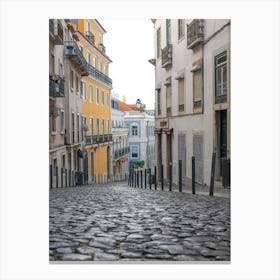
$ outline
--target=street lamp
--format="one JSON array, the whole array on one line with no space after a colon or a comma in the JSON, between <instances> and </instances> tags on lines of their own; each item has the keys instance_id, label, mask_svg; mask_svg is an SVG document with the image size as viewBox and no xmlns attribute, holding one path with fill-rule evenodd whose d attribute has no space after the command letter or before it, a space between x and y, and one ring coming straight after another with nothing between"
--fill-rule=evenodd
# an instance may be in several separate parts
<instances>
[{"instance_id":1,"label":"street lamp","mask_svg":"<svg viewBox=\"0 0 280 280\"><path fill-rule=\"evenodd\" d=\"M139 112L140 111L141 105L141 100L138 98L136 102L136 108Z\"/></svg>"}]
</instances>

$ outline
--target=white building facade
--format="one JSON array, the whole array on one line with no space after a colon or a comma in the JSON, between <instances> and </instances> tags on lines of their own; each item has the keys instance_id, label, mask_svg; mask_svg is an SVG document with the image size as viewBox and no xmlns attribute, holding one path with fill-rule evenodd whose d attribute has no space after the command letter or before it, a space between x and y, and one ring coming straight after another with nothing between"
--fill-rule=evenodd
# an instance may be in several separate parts
<instances>
[{"instance_id":1,"label":"white building facade","mask_svg":"<svg viewBox=\"0 0 280 280\"><path fill-rule=\"evenodd\" d=\"M155 125L155 119L153 115L150 115L144 112L133 111L125 112L124 120L126 125L128 129L128 140L130 151L129 158L129 162L131 166L135 161L144 161L144 168L150 168L155 166L155 137L154 133Z\"/></svg>"},{"instance_id":2,"label":"white building facade","mask_svg":"<svg viewBox=\"0 0 280 280\"><path fill-rule=\"evenodd\" d=\"M154 24L154 36L155 58L149 61L155 66L155 85L156 153L159 179L161 176L160 170L163 163L164 179L169 179L169 167L172 163L172 172L174 184L178 178L179 159L181 161L183 182L188 185L192 177L192 157L195 156L196 183L209 186L211 177L211 166L213 152L216 156L215 167L215 180L221 180L223 159L230 160L230 20L220 20L185 19L161 20L152 20Z\"/></svg>"}]
</instances>

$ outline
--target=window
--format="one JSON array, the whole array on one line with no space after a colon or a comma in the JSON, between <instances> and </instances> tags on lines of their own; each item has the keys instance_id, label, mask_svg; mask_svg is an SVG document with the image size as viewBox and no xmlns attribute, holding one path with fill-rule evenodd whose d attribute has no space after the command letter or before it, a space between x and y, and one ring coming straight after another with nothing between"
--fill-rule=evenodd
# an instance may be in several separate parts
<instances>
[{"instance_id":1,"label":"window","mask_svg":"<svg viewBox=\"0 0 280 280\"><path fill-rule=\"evenodd\" d=\"M97 63L96 58L97 57L94 57L93 62L93 66L96 68Z\"/></svg>"},{"instance_id":2,"label":"window","mask_svg":"<svg viewBox=\"0 0 280 280\"><path fill-rule=\"evenodd\" d=\"M90 22L88 19L86 22L86 31L89 32L90 30Z\"/></svg>"},{"instance_id":3,"label":"window","mask_svg":"<svg viewBox=\"0 0 280 280\"><path fill-rule=\"evenodd\" d=\"M93 101L93 87L91 84L89 87L90 103L94 102Z\"/></svg>"},{"instance_id":4,"label":"window","mask_svg":"<svg viewBox=\"0 0 280 280\"><path fill-rule=\"evenodd\" d=\"M106 65L104 65L104 72L102 73L106 74Z\"/></svg>"},{"instance_id":5,"label":"window","mask_svg":"<svg viewBox=\"0 0 280 280\"><path fill-rule=\"evenodd\" d=\"M92 136L94 131L93 122L93 117L90 117L90 135Z\"/></svg>"},{"instance_id":6,"label":"window","mask_svg":"<svg viewBox=\"0 0 280 280\"><path fill-rule=\"evenodd\" d=\"M61 122L60 123L61 133L65 134L64 133L64 111L61 110L60 115L60 120Z\"/></svg>"},{"instance_id":7,"label":"window","mask_svg":"<svg viewBox=\"0 0 280 280\"><path fill-rule=\"evenodd\" d=\"M201 68L200 70L193 72L193 87L194 105L194 109L198 108L202 108L202 73Z\"/></svg>"},{"instance_id":8,"label":"window","mask_svg":"<svg viewBox=\"0 0 280 280\"><path fill-rule=\"evenodd\" d=\"M102 73L102 62L99 62L99 69Z\"/></svg>"},{"instance_id":9,"label":"window","mask_svg":"<svg viewBox=\"0 0 280 280\"><path fill-rule=\"evenodd\" d=\"M166 101L167 111L167 115L170 116L171 114L172 94L171 84L170 84L166 86Z\"/></svg>"},{"instance_id":10,"label":"window","mask_svg":"<svg viewBox=\"0 0 280 280\"><path fill-rule=\"evenodd\" d=\"M56 131L56 119L54 115L51 115L51 131L54 132Z\"/></svg>"},{"instance_id":11,"label":"window","mask_svg":"<svg viewBox=\"0 0 280 280\"><path fill-rule=\"evenodd\" d=\"M81 83L82 87L82 99L85 100L86 100L86 83L84 82Z\"/></svg>"},{"instance_id":12,"label":"window","mask_svg":"<svg viewBox=\"0 0 280 280\"><path fill-rule=\"evenodd\" d=\"M178 99L179 109L178 107L179 112L181 112L185 110L185 81L184 79L179 79L178 82Z\"/></svg>"},{"instance_id":13,"label":"window","mask_svg":"<svg viewBox=\"0 0 280 280\"><path fill-rule=\"evenodd\" d=\"M96 119L97 135L99 135L99 119Z\"/></svg>"},{"instance_id":14,"label":"window","mask_svg":"<svg viewBox=\"0 0 280 280\"><path fill-rule=\"evenodd\" d=\"M80 92L79 91L79 78L80 77L76 76L76 84L75 82L76 86L76 93Z\"/></svg>"},{"instance_id":15,"label":"window","mask_svg":"<svg viewBox=\"0 0 280 280\"><path fill-rule=\"evenodd\" d=\"M161 55L161 28L158 28L157 33L157 57L158 59Z\"/></svg>"},{"instance_id":16,"label":"window","mask_svg":"<svg viewBox=\"0 0 280 280\"><path fill-rule=\"evenodd\" d=\"M157 91L157 105L158 115L161 115L161 91L159 88Z\"/></svg>"},{"instance_id":17,"label":"window","mask_svg":"<svg viewBox=\"0 0 280 280\"><path fill-rule=\"evenodd\" d=\"M62 168L65 169L65 155L62 155Z\"/></svg>"},{"instance_id":18,"label":"window","mask_svg":"<svg viewBox=\"0 0 280 280\"><path fill-rule=\"evenodd\" d=\"M183 19L178 19L178 40L182 38L184 35L184 23Z\"/></svg>"},{"instance_id":19,"label":"window","mask_svg":"<svg viewBox=\"0 0 280 280\"><path fill-rule=\"evenodd\" d=\"M104 91L102 91L102 105L104 105Z\"/></svg>"},{"instance_id":20,"label":"window","mask_svg":"<svg viewBox=\"0 0 280 280\"><path fill-rule=\"evenodd\" d=\"M222 103L227 101L227 56L226 52L225 52L215 57L215 103Z\"/></svg>"},{"instance_id":21,"label":"window","mask_svg":"<svg viewBox=\"0 0 280 280\"><path fill-rule=\"evenodd\" d=\"M74 73L71 69L70 72L70 86L73 91L74 85Z\"/></svg>"},{"instance_id":22,"label":"window","mask_svg":"<svg viewBox=\"0 0 280 280\"><path fill-rule=\"evenodd\" d=\"M131 128L131 135L133 136L137 136L138 134L138 126L136 125L132 125Z\"/></svg>"},{"instance_id":23,"label":"window","mask_svg":"<svg viewBox=\"0 0 280 280\"><path fill-rule=\"evenodd\" d=\"M171 43L171 23L170 19L166 19L166 41L167 45Z\"/></svg>"},{"instance_id":24,"label":"window","mask_svg":"<svg viewBox=\"0 0 280 280\"><path fill-rule=\"evenodd\" d=\"M72 113L72 143L76 142L75 141L75 115L76 114Z\"/></svg>"},{"instance_id":25,"label":"window","mask_svg":"<svg viewBox=\"0 0 280 280\"><path fill-rule=\"evenodd\" d=\"M51 54L50 61L50 67L49 72L50 70L50 74L54 74L55 72L55 58L53 54Z\"/></svg>"},{"instance_id":26,"label":"window","mask_svg":"<svg viewBox=\"0 0 280 280\"><path fill-rule=\"evenodd\" d=\"M139 154L139 146L132 145L134 146L131 147L131 157L134 158L138 158Z\"/></svg>"},{"instance_id":27,"label":"window","mask_svg":"<svg viewBox=\"0 0 280 280\"><path fill-rule=\"evenodd\" d=\"M79 48L82 54L83 54L83 46L80 45Z\"/></svg>"},{"instance_id":28,"label":"window","mask_svg":"<svg viewBox=\"0 0 280 280\"><path fill-rule=\"evenodd\" d=\"M79 133L80 135L79 130L80 125L79 124L80 120L79 119L79 115L77 115L77 141L78 143L80 141L79 137L80 136Z\"/></svg>"},{"instance_id":29,"label":"window","mask_svg":"<svg viewBox=\"0 0 280 280\"><path fill-rule=\"evenodd\" d=\"M100 89L96 88L96 104L99 104L99 90Z\"/></svg>"},{"instance_id":30,"label":"window","mask_svg":"<svg viewBox=\"0 0 280 280\"><path fill-rule=\"evenodd\" d=\"M104 119L102 119L102 135L104 135L104 129L105 131L104 123Z\"/></svg>"},{"instance_id":31,"label":"window","mask_svg":"<svg viewBox=\"0 0 280 280\"><path fill-rule=\"evenodd\" d=\"M90 64L90 56L91 56L89 52L87 52L87 63Z\"/></svg>"},{"instance_id":32,"label":"window","mask_svg":"<svg viewBox=\"0 0 280 280\"><path fill-rule=\"evenodd\" d=\"M53 172L54 176L55 176L59 175L56 173L57 169L57 159L54 159L53 162L53 168L54 168Z\"/></svg>"},{"instance_id":33,"label":"window","mask_svg":"<svg viewBox=\"0 0 280 280\"><path fill-rule=\"evenodd\" d=\"M81 129L82 131L82 135L83 141L86 141L86 117L82 117L82 125Z\"/></svg>"},{"instance_id":34,"label":"window","mask_svg":"<svg viewBox=\"0 0 280 280\"><path fill-rule=\"evenodd\" d=\"M64 75L63 70L63 66L60 62L59 67L59 74L62 78Z\"/></svg>"}]
</instances>

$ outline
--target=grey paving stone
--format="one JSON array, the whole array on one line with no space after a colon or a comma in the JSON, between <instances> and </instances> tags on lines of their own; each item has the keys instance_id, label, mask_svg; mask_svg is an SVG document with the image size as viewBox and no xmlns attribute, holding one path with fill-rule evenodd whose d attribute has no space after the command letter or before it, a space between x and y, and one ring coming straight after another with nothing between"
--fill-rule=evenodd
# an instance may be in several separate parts
<instances>
[{"instance_id":1,"label":"grey paving stone","mask_svg":"<svg viewBox=\"0 0 280 280\"><path fill-rule=\"evenodd\" d=\"M68 254L72 253L72 249L67 247L64 248L64 247L60 248L57 248L56 251L58 253Z\"/></svg>"},{"instance_id":2,"label":"grey paving stone","mask_svg":"<svg viewBox=\"0 0 280 280\"><path fill-rule=\"evenodd\" d=\"M119 260L119 257L116 255L114 254L110 254L98 252L94 254L94 260L97 261L112 261Z\"/></svg>"},{"instance_id":3,"label":"grey paving stone","mask_svg":"<svg viewBox=\"0 0 280 280\"><path fill-rule=\"evenodd\" d=\"M66 254L62 256L61 260L66 261L87 261L92 260L92 256L79 254Z\"/></svg>"}]
</instances>

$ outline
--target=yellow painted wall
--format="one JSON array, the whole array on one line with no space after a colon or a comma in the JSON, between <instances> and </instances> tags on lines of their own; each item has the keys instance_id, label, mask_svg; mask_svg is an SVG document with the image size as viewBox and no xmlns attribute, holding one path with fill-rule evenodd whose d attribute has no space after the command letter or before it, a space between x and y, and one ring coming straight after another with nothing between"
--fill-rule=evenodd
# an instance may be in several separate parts
<instances>
[{"instance_id":1,"label":"yellow painted wall","mask_svg":"<svg viewBox=\"0 0 280 280\"><path fill-rule=\"evenodd\" d=\"M93 135L97 135L97 123L96 119L99 118L99 134L102 135L102 119L104 119L104 134L109 134L108 120L111 125L110 114L110 100L107 106L107 92L110 98L110 88L104 85L100 82L98 82L91 78L91 76L82 77L82 81L86 83L86 99L83 103L83 114L86 118L86 122L88 127L86 134L88 137L90 134L90 117L93 117L93 124L94 128ZM96 175L96 179L100 178L101 174L107 173L107 151L108 143L103 143L105 144L100 145L94 149L91 147L87 147L88 157L88 174L91 175L91 160L90 155L93 150L94 154L94 172ZM99 71L99 62L103 63L102 64L102 74L104 71L104 64L108 70L108 64L101 53L93 47L89 47L80 40L78 44L83 46L83 55L87 60L87 52L90 52L90 63L93 67L93 61L94 55L97 59L97 68ZM93 21L94 20L90 20L90 31L94 34L95 38L95 46L99 45L98 44L98 40L99 32ZM86 28L86 19L78 19L78 28L85 36ZM94 87L93 88L93 100L91 104L90 100L90 86ZM99 104L96 103L96 88L100 89L99 90ZM102 91L104 91L104 105L102 105Z\"/></svg>"}]
</instances>

